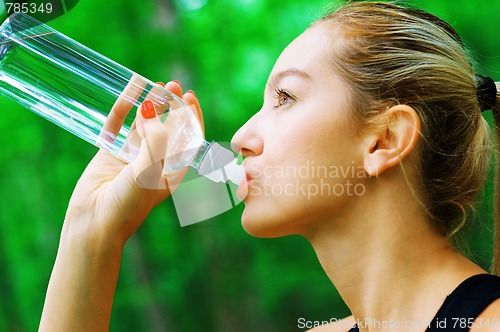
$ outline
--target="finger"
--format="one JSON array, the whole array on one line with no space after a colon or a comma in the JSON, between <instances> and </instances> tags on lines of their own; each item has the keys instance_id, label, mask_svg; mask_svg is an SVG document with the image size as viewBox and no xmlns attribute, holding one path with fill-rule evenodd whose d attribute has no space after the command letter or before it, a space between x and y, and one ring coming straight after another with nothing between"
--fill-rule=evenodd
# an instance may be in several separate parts
<instances>
[{"instance_id":1,"label":"finger","mask_svg":"<svg viewBox=\"0 0 500 332\"><path fill-rule=\"evenodd\" d=\"M180 97L182 94L182 89L178 81L172 81L166 85L161 82L157 82L151 89L148 93L145 99L147 100L151 100L155 106L157 114L162 114L168 110L170 97L168 92L175 94Z\"/></svg>"},{"instance_id":2,"label":"finger","mask_svg":"<svg viewBox=\"0 0 500 332\"><path fill-rule=\"evenodd\" d=\"M169 95L169 91L165 89L162 85L158 84L155 84L150 90L144 100L148 100L152 101L155 107L157 114L163 114L167 109L168 111L169 104L168 100L172 98Z\"/></svg>"},{"instance_id":3,"label":"finger","mask_svg":"<svg viewBox=\"0 0 500 332\"><path fill-rule=\"evenodd\" d=\"M107 142L113 143L118 134L128 114L147 85L147 80L140 76L141 75L134 74L129 82L118 98L111 110L104 123L100 133L100 137Z\"/></svg>"},{"instance_id":4,"label":"finger","mask_svg":"<svg viewBox=\"0 0 500 332\"><path fill-rule=\"evenodd\" d=\"M142 189L167 189L165 179L162 174L163 170L163 160L167 152L168 140L168 133L158 117L153 103L147 99L139 108L136 116L138 133L142 139L141 142L138 157L132 162L132 167L136 182Z\"/></svg>"},{"instance_id":5,"label":"finger","mask_svg":"<svg viewBox=\"0 0 500 332\"><path fill-rule=\"evenodd\" d=\"M165 86L165 88L171 92L176 95L180 98L182 98L182 88L179 82L180 81L169 81Z\"/></svg>"},{"instance_id":6,"label":"finger","mask_svg":"<svg viewBox=\"0 0 500 332\"><path fill-rule=\"evenodd\" d=\"M137 111L136 118L136 127L141 139L145 138L152 133L155 133L156 131L167 132L164 125L161 122L158 116L155 104L150 100L146 99L140 106Z\"/></svg>"},{"instance_id":7,"label":"finger","mask_svg":"<svg viewBox=\"0 0 500 332\"><path fill-rule=\"evenodd\" d=\"M132 124L131 128L131 132L136 130L136 122L134 118L134 122ZM165 87L165 84L161 82L156 82L157 86L161 87ZM148 96L150 96L149 92L148 95L145 99L145 100L149 99ZM162 114L158 111L157 109L158 114ZM156 109L156 106L155 107Z\"/></svg>"},{"instance_id":8,"label":"finger","mask_svg":"<svg viewBox=\"0 0 500 332\"><path fill-rule=\"evenodd\" d=\"M138 132L136 123L137 121L137 117L135 118L132 124L121 152L126 158L128 160L133 160L138 155L142 138L140 136ZM166 94L167 94L166 90L162 88L165 86L162 82L157 82L148 93L145 99L148 100L152 99L156 102L153 103L156 104L155 108L158 114L164 113L168 106Z\"/></svg>"},{"instance_id":9,"label":"finger","mask_svg":"<svg viewBox=\"0 0 500 332\"><path fill-rule=\"evenodd\" d=\"M204 132L204 124L203 115L199 101L195 94L192 90L189 90L188 92L184 94L182 98L185 104L189 106L193 111L199 122L202 129L203 134Z\"/></svg>"}]
</instances>

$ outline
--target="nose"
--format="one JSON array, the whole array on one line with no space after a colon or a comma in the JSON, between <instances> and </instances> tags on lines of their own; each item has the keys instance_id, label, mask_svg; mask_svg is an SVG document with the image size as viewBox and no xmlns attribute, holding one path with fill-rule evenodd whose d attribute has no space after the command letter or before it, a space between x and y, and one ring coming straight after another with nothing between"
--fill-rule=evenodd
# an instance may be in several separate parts
<instances>
[{"instance_id":1,"label":"nose","mask_svg":"<svg viewBox=\"0 0 500 332\"><path fill-rule=\"evenodd\" d=\"M231 141L232 150L239 153L245 157L253 156L257 156L263 153L264 143L262 136L258 129L258 123L259 113L257 113L250 119L236 132Z\"/></svg>"}]
</instances>

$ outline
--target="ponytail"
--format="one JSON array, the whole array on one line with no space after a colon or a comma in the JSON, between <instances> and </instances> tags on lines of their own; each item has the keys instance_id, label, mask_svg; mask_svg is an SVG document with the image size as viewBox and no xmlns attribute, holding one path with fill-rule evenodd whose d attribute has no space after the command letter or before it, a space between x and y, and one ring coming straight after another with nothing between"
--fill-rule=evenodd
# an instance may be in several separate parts
<instances>
[{"instance_id":1,"label":"ponytail","mask_svg":"<svg viewBox=\"0 0 500 332\"><path fill-rule=\"evenodd\" d=\"M492 274L500 276L500 82L496 82L497 91L496 100L496 104L492 107L492 112L494 120L495 152L495 174L494 197L494 250L492 268Z\"/></svg>"}]
</instances>

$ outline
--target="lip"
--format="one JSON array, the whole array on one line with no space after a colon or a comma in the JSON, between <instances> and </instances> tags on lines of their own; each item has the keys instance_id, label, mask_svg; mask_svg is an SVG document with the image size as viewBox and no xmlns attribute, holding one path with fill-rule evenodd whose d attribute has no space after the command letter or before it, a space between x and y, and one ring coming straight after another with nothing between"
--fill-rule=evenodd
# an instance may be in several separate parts
<instances>
[{"instance_id":1,"label":"lip","mask_svg":"<svg viewBox=\"0 0 500 332\"><path fill-rule=\"evenodd\" d=\"M248 194L249 188L249 184L250 178L247 172L245 175L245 177L239 185L236 192L236 196L242 201L244 201Z\"/></svg>"},{"instance_id":2,"label":"lip","mask_svg":"<svg viewBox=\"0 0 500 332\"><path fill-rule=\"evenodd\" d=\"M252 183L256 178L260 178L259 163L252 162L250 162L250 157L246 157L242 164L245 169L245 176L242 182L240 183L236 192L237 197L242 201L246 199L252 187Z\"/></svg>"}]
</instances>

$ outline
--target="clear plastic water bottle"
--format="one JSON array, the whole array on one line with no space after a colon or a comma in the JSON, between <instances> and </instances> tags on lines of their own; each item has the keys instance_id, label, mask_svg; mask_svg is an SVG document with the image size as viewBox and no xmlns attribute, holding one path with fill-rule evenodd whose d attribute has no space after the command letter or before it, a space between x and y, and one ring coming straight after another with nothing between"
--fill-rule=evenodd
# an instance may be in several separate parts
<instances>
[{"instance_id":1,"label":"clear plastic water bottle","mask_svg":"<svg viewBox=\"0 0 500 332\"><path fill-rule=\"evenodd\" d=\"M138 154L140 142L136 143L128 138L134 129L134 120L137 108L145 99L152 100L160 119L167 128L169 133L168 153L165 157L164 171L167 172L187 166L193 167L198 173L216 182L225 182L229 179L237 185L244 179L244 171L231 151L214 142L210 143L204 139L200 125L189 105L185 105L183 101L170 91L111 60L24 14L18 13L7 18L0 27L0 93L94 145L108 150L116 156L127 162L134 160ZM121 128L108 128L110 117L120 117ZM118 131L118 135L110 134Z\"/></svg>"}]
</instances>

